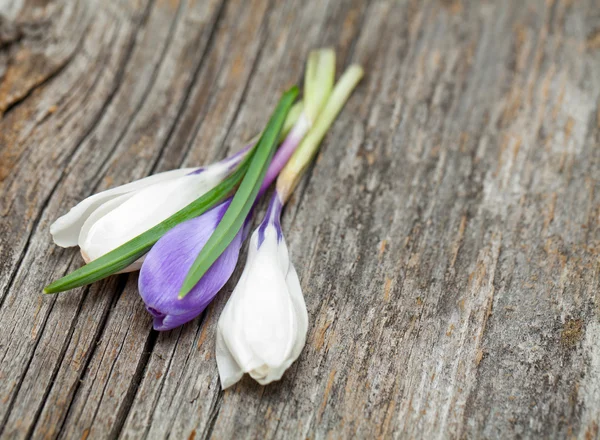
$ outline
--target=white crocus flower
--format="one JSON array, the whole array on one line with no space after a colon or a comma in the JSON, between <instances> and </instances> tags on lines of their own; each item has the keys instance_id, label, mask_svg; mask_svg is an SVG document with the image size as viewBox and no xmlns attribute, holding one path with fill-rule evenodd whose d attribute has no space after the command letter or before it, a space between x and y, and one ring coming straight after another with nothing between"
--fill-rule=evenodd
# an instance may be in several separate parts
<instances>
[{"instance_id":1,"label":"white crocus flower","mask_svg":"<svg viewBox=\"0 0 600 440\"><path fill-rule=\"evenodd\" d=\"M288 199L316 152L323 137L364 73L360 66L351 66L342 76L330 95L328 90L319 90L319 77L325 77L335 64L331 53L325 51L311 56L316 61L322 60L322 75L313 75L316 66L308 67L306 91L313 90L312 98L306 95L307 109L320 95L329 97L316 119L309 117L314 123L279 175L275 192L265 218L251 238L248 259L242 275L219 319L216 343L216 357L222 388L228 388L240 380L244 373L249 373L255 380L264 385L281 378L286 369L297 359L305 343L308 325L308 316L298 277L290 258L280 226L280 218L283 205Z\"/></svg>"},{"instance_id":2,"label":"white crocus flower","mask_svg":"<svg viewBox=\"0 0 600 440\"><path fill-rule=\"evenodd\" d=\"M248 259L243 273L220 317L217 330L216 359L223 390L233 385L246 373L263 385L280 379L285 371L298 357L305 343L308 325L308 316L298 277L294 267L290 260L288 250L282 234L279 220L282 204L279 196L275 194L265 219L251 237Z\"/></svg>"},{"instance_id":3,"label":"white crocus flower","mask_svg":"<svg viewBox=\"0 0 600 440\"><path fill-rule=\"evenodd\" d=\"M206 168L188 168L174 170L150 176L91 196L81 202L51 225L50 231L56 244L63 247L79 246L84 260L88 262L96 259L139 235L163 221L218 185L237 165L243 156L242 152L231 158L214 164ZM142 258L123 271L139 270Z\"/></svg>"},{"instance_id":4,"label":"white crocus flower","mask_svg":"<svg viewBox=\"0 0 600 440\"><path fill-rule=\"evenodd\" d=\"M70 247L78 245L79 234L82 227L85 222L95 210L104 204L123 195L130 194L157 183L168 181L193 172L196 168L187 168L168 171L154 175L123 185L95 194L85 199L75 206L66 214L57 219L50 227L50 232L53 238L54 243L62 247Z\"/></svg>"}]
</instances>

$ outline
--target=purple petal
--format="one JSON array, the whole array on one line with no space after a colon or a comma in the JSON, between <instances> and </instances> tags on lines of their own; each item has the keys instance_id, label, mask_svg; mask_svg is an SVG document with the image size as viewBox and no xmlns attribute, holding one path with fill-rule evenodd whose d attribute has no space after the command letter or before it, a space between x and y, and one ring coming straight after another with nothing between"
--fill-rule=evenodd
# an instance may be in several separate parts
<instances>
[{"instance_id":1,"label":"purple petal","mask_svg":"<svg viewBox=\"0 0 600 440\"><path fill-rule=\"evenodd\" d=\"M254 144L248 144L239 151L231 156L213 164L213 166L226 165L230 171L237 167L244 157L248 151L252 148ZM188 174L200 174L207 169L203 167L201 167Z\"/></svg>"},{"instance_id":2,"label":"purple petal","mask_svg":"<svg viewBox=\"0 0 600 440\"><path fill-rule=\"evenodd\" d=\"M139 282L139 291L148 311L154 316L154 329L159 330L169 330L192 320L202 312L231 276L236 266L242 241L243 230L239 232L232 242L191 291L182 299L178 298L179 290L191 266L222 218L230 204L230 199L199 217L185 222L172 229L158 241L147 255L140 271Z\"/></svg>"},{"instance_id":3,"label":"purple petal","mask_svg":"<svg viewBox=\"0 0 600 440\"><path fill-rule=\"evenodd\" d=\"M259 192L259 197L264 193L277 177L303 139L310 126L308 119L303 115L302 115L275 153L273 158L267 171Z\"/></svg>"},{"instance_id":4,"label":"purple petal","mask_svg":"<svg viewBox=\"0 0 600 440\"><path fill-rule=\"evenodd\" d=\"M264 219L259 226L258 231L258 241L257 246L259 249L264 240L266 228L271 224L275 227L277 234L278 241L280 241L283 236L281 228L280 219L283 206L283 203L277 191L275 191L271 200Z\"/></svg>"}]
</instances>

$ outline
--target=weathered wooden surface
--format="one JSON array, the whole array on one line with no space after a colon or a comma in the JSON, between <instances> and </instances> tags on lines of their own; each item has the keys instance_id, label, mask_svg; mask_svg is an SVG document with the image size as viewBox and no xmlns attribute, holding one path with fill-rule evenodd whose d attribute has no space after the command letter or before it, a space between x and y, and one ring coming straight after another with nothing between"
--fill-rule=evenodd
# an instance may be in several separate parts
<instances>
[{"instance_id":1,"label":"weathered wooden surface","mask_svg":"<svg viewBox=\"0 0 600 440\"><path fill-rule=\"evenodd\" d=\"M0 0L0 259L0 436L6 438L206 438L512 438L600 438L600 190L600 5L597 0L413 0L194 0ZM353 61L363 63L368 74L326 138L320 157L284 213L286 237L302 281L310 318L308 342L301 356L279 383L263 388L247 378L226 393L220 390L214 357L214 324L239 274L234 277L203 316L177 330L157 335L136 292L137 276L121 276L60 296L42 296L42 286L82 264L76 250L62 250L50 243L49 224L86 195L157 171L209 162L226 155L259 130L282 89L300 79L308 49L325 45L337 48L339 69Z\"/></svg>"}]
</instances>

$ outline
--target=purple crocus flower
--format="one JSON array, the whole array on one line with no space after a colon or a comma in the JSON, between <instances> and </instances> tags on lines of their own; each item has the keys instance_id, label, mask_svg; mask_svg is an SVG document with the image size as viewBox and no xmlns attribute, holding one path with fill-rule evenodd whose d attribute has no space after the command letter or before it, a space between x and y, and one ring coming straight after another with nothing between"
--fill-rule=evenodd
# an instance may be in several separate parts
<instances>
[{"instance_id":1,"label":"purple crocus flower","mask_svg":"<svg viewBox=\"0 0 600 440\"><path fill-rule=\"evenodd\" d=\"M154 318L154 330L169 330L192 320L202 312L230 277L236 266L243 237L243 231L239 232L232 242L185 298L178 299L177 292L196 257L204 246L222 218L230 204L231 198L201 216L183 223L170 231L158 241L147 255L142 266L139 279L139 290L148 311Z\"/></svg>"},{"instance_id":2,"label":"purple crocus flower","mask_svg":"<svg viewBox=\"0 0 600 440\"><path fill-rule=\"evenodd\" d=\"M199 316L231 276L237 263L240 249L245 237L244 232L248 223L249 216L243 228L193 289L182 299L178 298L179 290L191 266L224 215L230 203L230 199L197 218L181 223L166 234L156 243L147 255L142 266L138 283L139 291L148 311L154 318L154 330L170 330ZM275 154L268 169L258 197L260 197L275 179L305 135L309 128L308 121L302 114L289 134Z\"/></svg>"}]
</instances>

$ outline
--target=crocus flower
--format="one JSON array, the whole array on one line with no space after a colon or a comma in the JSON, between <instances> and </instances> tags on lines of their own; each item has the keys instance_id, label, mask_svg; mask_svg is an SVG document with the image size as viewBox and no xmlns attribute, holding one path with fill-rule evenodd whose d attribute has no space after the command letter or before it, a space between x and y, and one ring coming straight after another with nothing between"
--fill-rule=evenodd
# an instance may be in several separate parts
<instances>
[{"instance_id":1,"label":"crocus flower","mask_svg":"<svg viewBox=\"0 0 600 440\"><path fill-rule=\"evenodd\" d=\"M363 74L361 67L352 66L342 77L334 89L318 120L295 151L278 177L276 190L264 220L251 238L249 256L243 273L219 319L217 330L216 357L222 388L227 388L237 382L246 373L263 385L280 379L285 371L298 357L305 343L308 324L307 312L298 277L289 256L280 225L282 206L288 199L315 154L324 135Z\"/></svg>"},{"instance_id":2,"label":"crocus flower","mask_svg":"<svg viewBox=\"0 0 600 440\"><path fill-rule=\"evenodd\" d=\"M221 382L223 389L227 388L236 383L246 373L263 385L280 379L285 371L299 355L305 343L308 325L308 316L297 273L290 259L287 247L281 230L280 217L283 204L276 191L271 201L266 217L251 237L248 258L242 275L219 319L217 331L216 358Z\"/></svg>"},{"instance_id":3,"label":"crocus flower","mask_svg":"<svg viewBox=\"0 0 600 440\"><path fill-rule=\"evenodd\" d=\"M161 222L219 184L240 162L248 148L227 159L204 168L184 168L156 174L91 196L81 202L51 225L50 231L56 244L63 247L79 245L83 257L86 262L92 261L114 249ZM143 259L129 266L125 271L138 270Z\"/></svg>"},{"instance_id":4,"label":"crocus flower","mask_svg":"<svg viewBox=\"0 0 600 440\"><path fill-rule=\"evenodd\" d=\"M93 195L85 199L69 210L69 212L56 220L50 227L50 232L56 245L63 247L68 247L77 246L81 229L83 225L93 212L103 205L123 195L131 194L158 183L170 181L179 177L187 175L196 170L195 168L182 168L152 175Z\"/></svg>"},{"instance_id":5,"label":"crocus flower","mask_svg":"<svg viewBox=\"0 0 600 440\"><path fill-rule=\"evenodd\" d=\"M64 247L80 246L82 255L87 263L105 254L161 222L213 188L219 183L237 166L255 142L252 142L234 155L206 168L183 168L157 174L90 196L71 209L68 213L55 221L49 228L55 244ZM285 137L296 123L302 111L302 103L299 103L290 110L280 136ZM123 271L138 270L144 257Z\"/></svg>"},{"instance_id":6,"label":"crocus flower","mask_svg":"<svg viewBox=\"0 0 600 440\"><path fill-rule=\"evenodd\" d=\"M182 299L178 298L179 290L191 266L224 215L232 199L227 201L198 217L179 224L161 238L152 248L145 258L141 268L138 283L138 289L148 311L154 318L153 325L155 330L169 330L185 323L200 315L231 276L237 263L241 246L245 237L245 230L250 220L249 216L244 227L208 271L188 294ZM272 160L261 187L260 194L264 192L274 180L304 136L308 129L306 119L301 116L276 153Z\"/></svg>"},{"instance_id":7,"label":"crocus flower","mask_svg":"<svg viewBox=\"0 0 600 440\"><path fill-rule=\"evenodd\" d=\"M169 330L190 321L201 313L230 277L236 266L243 237L243 231L239 232L231 244L184 299L179 299L173 286L181 286L188 271L226 211L231 200L230 199L200 216L183 223L170 231L157 242L146 256L138 279L139 291L149 313L154 317L153 326L155 330Z\"/></svg>"},{"instance_id":8,"label":"crocus flower","mask_svg":"<svg viewBox=\"0 0 600 440\"><path fill-rule=\"evenodd\" d=\"M217 259L209 270L183 300L178 298L179 291L190 268L225 213L226 207L223 211L208 212L196 219L185 222L177 226L159 240L148 253L141 269L138 285L140 294L149 312L154 318L154 329L159 330L169 330L192 319L201 313L231 276L237 262L241 245L244 239L244 231L240 231L221 256L227 256L223 260ZM335 64L335 57L332 50L327 49L313 52L309 58L306 75L305 98L301 113L294 116L294 124L282 144L276 152L271 162L260 191L259 196L270 186L309 131L320 110L324 105L332 90ZM250 215L245 224L250 221Z\"/></svg>"}]
</instances>

